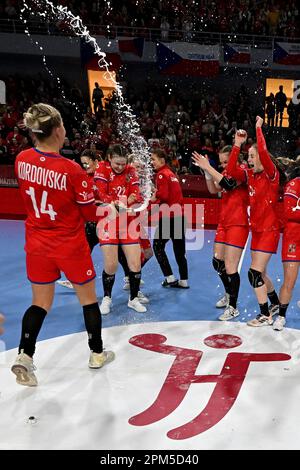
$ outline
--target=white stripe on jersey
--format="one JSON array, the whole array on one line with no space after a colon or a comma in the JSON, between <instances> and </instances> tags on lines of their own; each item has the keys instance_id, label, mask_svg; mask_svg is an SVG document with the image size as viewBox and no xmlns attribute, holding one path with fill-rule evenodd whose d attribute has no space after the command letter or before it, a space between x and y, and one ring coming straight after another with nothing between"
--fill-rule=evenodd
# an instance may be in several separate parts
<instances>
[{"instance_id":1,"label":"white stripe on jersey","mask_svg":"<svg viewBox=\"0 0 300 470\"><path fill-rule=\"evenodd\" d=\"M76 203L83 205L85 205L90 204L95 202L95 201L94 197L93 199L91 199L87 201L76 201Z\"/></svg>"}]
</instances>

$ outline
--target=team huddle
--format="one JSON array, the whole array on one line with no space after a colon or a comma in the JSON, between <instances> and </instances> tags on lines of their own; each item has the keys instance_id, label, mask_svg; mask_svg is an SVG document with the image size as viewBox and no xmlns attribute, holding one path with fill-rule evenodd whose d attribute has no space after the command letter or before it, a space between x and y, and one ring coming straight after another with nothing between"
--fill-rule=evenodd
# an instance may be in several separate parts
<instances>
[{"instance_id":1,"label":"team huddle","mask_svg":"<svg viewBox=\"0 0 300 470\"><path fill-rule=\"evenodd\" d=\"M165 154L160 150L153 150L151 158L155 174L153 194L149 205L177 207L175 212L160 212L152 248L139 214L139 207L143 204L137 169L140 163L136 156L130 156L122 145L114 145L109 148L106 161L98 162L90 151L83 152L81 158L82 167L58 154L66 136L60 113L51 106L42 103L32 106L24 116L24 122L34 137L35 147L20 153L16 160L15 168L27 213L25 246L27 275L32 287L32 304L24 314L18 355L12 369L18 384L33 386L37 385L32 358L40 329L53 301L55 285L63 272L74 290L82 306L90 351L89 368L97 369L114 359L114 353L103 348L101 332L101 315L110 314L112 307L112 291L119 262L124 270L125 288L129 290L128 307L140 313L146 313L149 300L140 289L142 268L154 253L164 276L162 287L188 289L188 270L185 248L185 223L182 192L178 179L168 166ZM281 330L285 324L285 316L298 273L300 258L300 179L299 164L290 164L286 171L268 152L262 130L263 120L258 117L256 123L257 143L249 149L248 164L239 161L241 147L247 137L244 131L236 132L234 145L223 148L220 153L220 163L224 170L221 174L211 166L207 158L194 151L192 160L204 170L208 190L213 193L222 192L222 208L215 240L213 264L224 285L225 295L216 305L225 309L219 319L226 322L240 315L237 306L240 283L238 266L251 229L252 262L248 272L250 284L254 289L260 308L259 315L247 323L251 326L273 325L274 329ZM278 296L266 270L272 254L276 253L282 227L283 231L282 258L284 269L284 281ZM91 255L93 248L99 243L103 254L103 298L99 308L95 288L95 271ZM171 239L179 273L179 280L174 275L164 248ZM284 213L278 213L280 190L284 187Z\"/></svg>"}]
</instances>

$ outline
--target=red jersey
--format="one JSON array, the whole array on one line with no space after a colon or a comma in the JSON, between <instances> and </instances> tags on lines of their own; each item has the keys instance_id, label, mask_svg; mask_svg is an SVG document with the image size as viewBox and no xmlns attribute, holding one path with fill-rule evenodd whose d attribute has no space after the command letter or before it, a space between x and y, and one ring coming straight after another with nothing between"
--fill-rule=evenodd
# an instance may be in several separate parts
<instances>
[{"instance_id":1,"label":"red jersey","mask_svg":"<svg viewBox=\"0 0 300 470\"><path fill-rule=\"evenodd\" d=\"M131 194L135 194L137 198L136 201L138 201L140 197L139 186L139 180L135 168L131 165L127 165L122 173L119 174L114 172L109 162L105 161L98 163L95 173L94 178L98 190L100 202L110 203L124 197L128 198Z\"/></svg>"},{"instance_id":2,"label":"red jersey","mask_svg":"<svg viewBox=\"0 0 300 470\"><path fill-rule=\"evenodd\" d=\"M160 212L159 216L167 216L182 215L183 197L181 186L179 181L177 177L167 165L163 165L157 172L155 176L156 196L155 204L164 204L169 207L173 209L171 213L169 211L167 207L165 215L164 211Z\"/></svg>"},{"instance_id":3,"label":"red jersey","mask_svg":"<svg viewBox=\"0 0 300 470\"><path fill-rule=\"evenodd\" d=\"M26 241L25 250L29 253L37 255L60 258L74 257L86 252L86 240L85 236L83 206L94 204L94 197L90 183L85 171L76 163L54 153L45 153L33 148L20 152L16 159L15 168L22 197L24 201L27 214L26 225ZM92 212L96 212L96 208L90 207Z\"/></svg>"},{"instance_id":4,"label":"red jersey","mask_svg":"<svg viewBox=\"0 0 300 470\"><path fill-rule=\"evenodd\" d=\"M155 183L157 191L156 194L156 203L164 203L171 207L174 204L183 204L183 196L181 186L177 177L167 165L163 165L157 172L155 176Z\"/></svg>"},{"instance_id":5,"label":"red jersey","mask_svg":"<svg viewBox=\"0 0 300 470\"><path fill-rule=\"evenodd\" d=\"M223 227L236 226L248 226L248 214L247 210L249 205L248 189L245 184L240 184L235 188L231 190L227 191L223 189L222 192L222 200L220 218L219 222ZM221 173L225 176L229 176L225 170Z\"/></svg>"},{"instance_id":6,"label":"red jersey","mask_svg":"<svg viewBox=\"0 0 300 470\"><path fill-rule=\"evenodd\" d=\"M276 167L272 161L267 150L261 128L257 128L257 143L260 160L263 167L263 171L258 173L254 173L253 169L242 169L237 164L238 156L240 152L240 148L235 146L233 147L227 167L228 174L240 181L247 182L249 195L250 207L250 223L252 231L261 232L279 230L281 225L277 208L277 203L279 196L279 191L280 187L279 180L279 173Z\"/></svg>"},{"instance_id":7,"label":"red jersey","mask_svg":"<svg viewBox=\"0 0 300 470\"><path fill-rule=\"evenodd\" d=\"M279 230L281 225L278 212L277 211L277 203L279 195L279 173L277 169L274 169L274 176L272 180L265 171L256 174L252 169L247 171L248 186L250 203L250 223L252 231L262 232L267 231Z\"/></svg>"},{"instance_id":8,"label":"red jersey","mask_svg":"<svg viewBox=\"0 0 300 470\"><path fill-rule=\"evenodd\" d=\"M300 224L300 177L297 177L292 180L288 182L285 188L284 195L284 221L285 225L296 224L294 223Z\"/></svg>"}]
</instances>

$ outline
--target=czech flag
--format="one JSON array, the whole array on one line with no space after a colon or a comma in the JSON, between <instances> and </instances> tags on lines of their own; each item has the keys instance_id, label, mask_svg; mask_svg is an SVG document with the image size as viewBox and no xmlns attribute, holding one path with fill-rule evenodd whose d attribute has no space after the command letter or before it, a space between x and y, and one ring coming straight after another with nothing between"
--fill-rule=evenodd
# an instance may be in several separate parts
<instances>
[{"instance_id":1,"label":"czech flag","mask_svg":"<svg viewBox=\"0 0 300 470\"><path fill-rule=\"evenodd\" d=\"M250 57L251 55L250 50L250 46L227 43L227 44L224 45L224 62L234 63L239 64L249 64L250 62Z\"/></svg>"},{"instance_id":2,"label":"czech flag","mask_svg":"<svg viewBox=\"0 0 300 470\"><path fill-rule=\"evenodd\" d=\"M123 39L118 39L119 52L122 53L131 53L140 57L144 56L143 55L144 47L144 38L127 38Z\"/></svg>"},{"instance_id":3,"label":"czech flag","mask_svg":"<svg viewBox=\"0 0 300 470\"><path fill-rule=\"evenodd\" d=\"M273 58L273 62L278 64L289 65L300 65L300 44L292 43L276 42L274 43Z\"/></svg>"},{"instance_id":4,"label":"czech flag","mask_svg":"<svg viewBox=\"0 0 300 470\"><path fill-rule=\"evenodd\" d=\"M157 45L157 62L160 73L168 75L193 76L214 76L218 74L220 65L219 56L220 50L218 45L214 45L210 46L184 42L165 43L159 42Z\"/></svg>"}]
</instances>

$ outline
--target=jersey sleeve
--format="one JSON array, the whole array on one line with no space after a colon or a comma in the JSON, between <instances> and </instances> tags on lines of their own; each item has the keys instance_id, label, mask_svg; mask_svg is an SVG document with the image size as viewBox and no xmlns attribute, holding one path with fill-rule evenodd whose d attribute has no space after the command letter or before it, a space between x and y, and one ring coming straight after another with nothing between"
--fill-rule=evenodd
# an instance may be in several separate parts
<instances>
[{"instance_id":1,"label":"jersey sleeve","mask_svg":"<svg viewBox=\"0 0 300 470\"><path fill-rule=\"evenodd\" d=\"M274 180L278 171L270 156L268 151L267 148L264 136L261 127L257 128L256 127L257 145L260 160L263 167L266 173L271 180Z\"/></svg>"},{"instance_id":2,"label":"jersey sleeve","mask_svg":"<svg viewBox=\"0 0 300 470\"><path fill-rule=\"evenodd\" d=\"M97 187L100 202L105 203L110 203L114 200L113 196L108 194L109 191L108 178L107 172L105 167L100 163L97 167L94 176L94 181Z\"/></svg>"},{"instance_id":3,"label":"jersey sleeve","mask_svg":"<svg viewBox=\"0 0 300 470\"><path fill-rule=\"evenodd\" d=\"M94 195L92 184L90 179L84 170L75 162L72 170L69 174L71 182L75 195L75 200L77 204L82 205L86 205L94 203L95 200Z\"/></svg>"},{"instance_id":4,"label":"jersey sleeve","mask_svg":"<svg viewBox=\"0 0 300 470\"><path fill-rule=\"evenodd\" d=\"M284 194L284 212L286 220L300 223L300 185L296 186L295 182L291 181L291 182L287 184Z\"/></svg>"},{"instance_id":5,"label":"jersey sleeve","mask_svg":"<svg viewBox=\"0 0 300 470\"><path fill-rule=\"evenodd\" d=\"M240 152L240 147L236 146L233 146L233 147L230 154L228 163L226 169L226 174L230 177L240 182L246 182L247 180L247 175L245 170L238 166L238 159Z\"/></svg>"}]
</instances>

